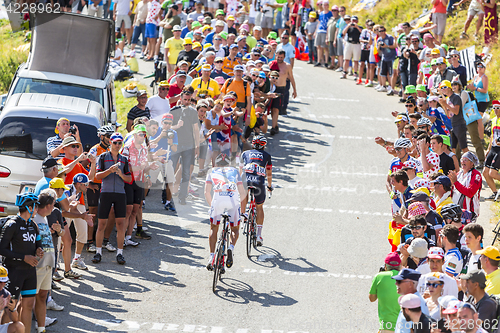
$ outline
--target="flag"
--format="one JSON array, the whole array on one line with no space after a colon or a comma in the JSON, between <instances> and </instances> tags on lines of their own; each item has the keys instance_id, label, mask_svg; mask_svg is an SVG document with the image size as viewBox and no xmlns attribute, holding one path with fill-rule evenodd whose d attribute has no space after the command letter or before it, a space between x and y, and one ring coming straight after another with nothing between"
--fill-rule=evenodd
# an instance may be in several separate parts
<instances>
[{"instance_id":1,"label":"flag","mask_svg":"<svg viewBox=\"0 0 500 333\"><path fill-rule=\"evenodd\" d=\"M475 74L477 74L477 72L474 63L476 61L475 46L470 47L463 50L459 51L460 61L463 66L466 67L467 81L468 82L473 79Z\"/></svg>"}]
</instances>

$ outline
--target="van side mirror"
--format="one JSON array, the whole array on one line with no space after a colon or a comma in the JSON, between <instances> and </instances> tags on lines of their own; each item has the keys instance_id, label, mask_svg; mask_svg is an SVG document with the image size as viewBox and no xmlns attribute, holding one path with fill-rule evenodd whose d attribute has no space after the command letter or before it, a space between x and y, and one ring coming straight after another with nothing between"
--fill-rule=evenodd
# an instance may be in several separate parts
<instances>
[{"instance_id":1,"label":"van side mirror","mask_svg":"<svg viewBox=\"0 0 500 333\"><path fill-rule=\"evenodd\" d=\"M117 119L117 113L113 111L111 114L111 123L114 124L116 123Z\"/></svg>"}]
</instances>

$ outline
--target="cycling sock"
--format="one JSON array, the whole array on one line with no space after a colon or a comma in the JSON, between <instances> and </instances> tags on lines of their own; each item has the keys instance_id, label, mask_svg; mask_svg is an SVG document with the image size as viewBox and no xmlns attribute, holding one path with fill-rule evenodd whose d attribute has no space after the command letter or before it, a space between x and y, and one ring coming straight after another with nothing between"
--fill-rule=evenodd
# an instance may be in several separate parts
<instances>
[{"instance_id":1,"label":"cycling sock","mask_svg":"<svg viewBox=\"0 0 500 333\"><path fill-rule=\"evenodd\" d=\"M257 225L257 237L260 237L261 235L263 226L261 225Z\"/></svg>"},{"instance_id":2,"label":"cycling sock","mask_svg":"<svg viewBox=\"0 0 500 333\"><path fill-rule=\"evenodd\" d=\"M109 240L108 238L104 238L103 240L103 244L107 244Z\"/></svg>"},{"instance_id":3,"label":"cycling sock","mask_svg":"<svg viewBox=\"0 0 500 333\"><path fill-rule=\"evenodd\" d=\"M166 200L165 205L168 205L170 202L170 200Z\"/></svg>"},{"instance_id":4,"label":"cycling sock","mask_svg":"<svg viewBox=\"0 0 500 333\"><path fill-rule=\"evenodd\" d=\"M52 299L51 295L49 295L46 302L47 302L47 303L51 301Z\"/></svg>"},{"instance_id":5,"label":"cycling sock","mask_svg":"<svg viewBox=\"0 0 500 333\"><path fill-rule=\"evenodd\" d=\"M229 245L229 250L234 251L234 245L232 244Z\"/></svg>"},{"instance_id":6,"label":"cycling sock","mask_svg":"<svg viewBox=\"0 0 500 333\"><path fill-rule=\"evenodd\" d=\"M118 255L122 254L123 256L123 249L117 249L117 255Z\"/></svg>"},{"instance_id":7,"label":"cycling sock","mask_svg":"<svg viewBox=\"0 0 500 333\"><path fill-rule=\"evenodd\" d=\"M212 261L214 256L214 253L210 253L210 256L209 261Z\"/></svg>"},{"instance_id":8,"label":"cycling sock","mask_svg":"<svg viewBox=\"0 0 500 333\"><path fill-rule=\"evenodd\" d=\"M82 255L80 254L75 253L74 260L78 259L78 258Z\"/></svg>"},{"instance_id":9,"label":"cycling sock","mask_svg":"<svg viewBox=\"0 0 500 333\"><path fill-rule=\"evenodd\" d=\"M96 251L97 254L101 254L102 256L102 247L98 247L97 246Z\"/></svg>"},{"instance_id":10,"label":"cycling sock","mask_svg":"<svg viewBox=\"0 0 500 333\"><path fill-rule=\"evenodd\" d=\"M138 226L140 225L137 225L136 233L140 233L142 230L142 225Z\"/></svg>"},{"instance_id":11,"label":"cycling sock","mask_svg":"<svg viewBox=\"0 0 500 333\"><path fill-rule=\"evenodd\" d=\"M131 238L131 235L126 235L125 239L128 240L132 239Z\"/></svg>"},{"instance_id":12,"label":"cycling sock","mask_svg":"<svg viewBox=\"0 0 500 333\"><path fill-rule=\"evenodd\" d=\"M37 330L38 333L46 332L45 331L45 327L38 327Z\"/></svg>"}]
</instances>

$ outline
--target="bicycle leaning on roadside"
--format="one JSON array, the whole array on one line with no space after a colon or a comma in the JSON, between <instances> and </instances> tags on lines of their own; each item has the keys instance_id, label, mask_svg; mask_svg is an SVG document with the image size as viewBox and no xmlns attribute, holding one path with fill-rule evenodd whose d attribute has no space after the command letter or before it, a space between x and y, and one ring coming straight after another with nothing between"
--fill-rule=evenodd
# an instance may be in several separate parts
<instances>
[{"instance_id":1,"label":"bicycle leaning on roadside","mask_svg":"<svg viewBox=\"0 0 500 333\"><path fill-rule=\"evenodd\" d=\"M257 187L249 186L249 206L247 216L245 216L246 220L244 224L244 235L246 235L246 245L247 257L250 258L251 252L251 248L257 248L257 228L256 219L257 215L255 197L254 192ZM268 198L271 198L273 188L268 186Z\"/></svg>"},{"instance_id":2,"label":"bicycle leaning on roadside","mask_svg":"<svg viewBox=\"0 0 500 333\"><path fill-rule=\"evenodd\" d=\"M230 221L229 219L230 215L228 213L226 209L222 215L222 219L223 229L217 242L216 249L213 258L212 264L212 268L214 272L212 289L215 294L217 282L221 280L221 275L225 273L225 265L227 254L227 250L229 242L230 230L229 225Z\"/></svg>"}]
</instances>

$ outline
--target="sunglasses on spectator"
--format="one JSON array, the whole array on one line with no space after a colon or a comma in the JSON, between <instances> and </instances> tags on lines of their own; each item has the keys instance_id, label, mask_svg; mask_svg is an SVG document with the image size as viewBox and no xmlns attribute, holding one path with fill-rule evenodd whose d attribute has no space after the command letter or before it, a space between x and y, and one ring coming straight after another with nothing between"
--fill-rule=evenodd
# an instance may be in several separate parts
<instances>
[{"instance_id":1,"label":"sunglasses on spectator","mask_svg":"<svg viewBox=\"0 0 500 333\"><path fill-rule=\"evenodd\" d=\"M138 136L140 137L144 137L147 135L144 133L139 133Z\"/></svg>"},{"instance_id":2,"label":"sunglasses on spectator","mask_svg":"<svg viewBox=\"0 0 500 333\"><path fill-rule=\"evenodd\" d=\"M164 125L172 125L172 122L163 122Z\"/></svg>"},{"instance_id":3,"label":"sunglasses on spectator","mask_svg":"<svg viewBox=\"0 0 500 333\"><path fill-rule=\"evenodd\" d=\"M79 145L71 145L68 147L73 148L79 148Z\"/></svg>"},{"instance_id":4,"label":"sunglasses on spectator","mask_svg":"<svg viewBox=\"0 0 500 333\"><path fill-rule=\"evenodd\" d=\"M215 63L223 63L223 61L222 61L218 60L220 61L215 61Z\"/></svg>"},{"instance_id":5,"label":"sunglasses on spectator","mask_svg":"<svg viewBox=\"0 0 500 333\"><path fill-rule=\"evenodd\" d=\"M119 145L121 145L123 141L113 141L112 144Z\"/></svg>"},{"instance_id":6,"label":"sunglasses on spectator","mask_svg":"<svg viewBox=\"0 0 500 333\"><path fill-rule=\"evenodd\" d=\"M270 76L270 79L278 79L278 77L274 76Z\"/></svg>"},{"instance_id":7,"label":"sunglasses on spectator","mask_svg":"<svg viewBox=\"0 0 500 333\"><path fill-rule=\"evenodd\" d=\"M500 106L494 106L493 109L496 110L500 110Z\"/></svg>"},{"instance_id":8,"label":"sunglasses on spectator","mask_svg":"<svg viewBox=\"0 0 500 333\"><path fill-rule=\"evenodd\" d=\"M407 227L411 230L419 230L425 227L421 225L416 225L418 226L409 226Z\"/></svg>"},{"instance_id":9,"label":"sunglasses on spectator","mask_svg":"<svg viewBox=\"0 0 500 333\"><path fill-rule=\"evenodd\" d=\"M419 43L419 41L417 40L412 40L412 43Z\"/></svg>"},{"instance_id":10,"label":"sunglasses on spectator","mask_svg":"<svg viewBox=\"0 0 500 333\"><path fill-rule=\"evenodd\" d=\"M418 107L424 107L424 104L419 104Z\"/></svg>"},{"instance_id":11,"label":"sunglasses on spectator","mask_svg":"<svg viewBox=\"0 0 500 333\"><path fill-rule=\"evenodd\" d=\"M380 29L377 31L381 32L385 32L387 30L383 29Z\"/></svg>"},{"instance_id":12,"label":"sunglasses on spectator","mask_svg":"<svg viewBox=\"0 0 500 333\"><path fill-rule=\"evenodd\" d=\"M160 87L159 90L169 90L169 88L167 87Z\"/></svg>"},{"instance_id":13,"label":"sunglasses on spectator","mask_svg":"<svg viewBox=\"0 0 500 333\"><path fill-rule=\"evenodd\" d=\"M219 38L214 38L214 40L222 41L221 40L223 39Z\"/></svg>"},{"instance_id":14,"label":"sunglasses on spectator","mask_svg":"<svg viewBox=\"0 0 500 333\"><path fill-rule=\"evenodd\" d=\"M431 287L436 288L444 284L442 283L426 283L427 288L428 287Z\"/></svg>"},{"instance_id":15,"label":"sunglasses on spectator","mask_svg":"<svg viewBox=\"0 0 500 333\"><path fill-rule=\"evenodd\" d=\"M405 107L414 107L414 104L405 104Z\"/></svg>"},{"instance_id":16,"label":"sunglasses on spectator","mask_svg":"<svg viewBox=\"0 0 500 333\"><path fill-rule=\"evenodd\" d=\"M459 58L459 55L453 55L450 57L455 58Z\"/></svg>"},{"instance_id":17,"label":"sunglasses on spectator","mask_svg":"<svg viewBox=\"0 0 500 333\"><path fill-rule=\"evenodd\" d=\"M477 65L477 68L485 68L485 66L481 65Z\"/></svg>"},{"instance_id":18,"label":"sunglasses on spectator","mask_svg":"<svg viewBox=\"0 0 500 333\"><path fill-rule=\"evenodd\" d=\"M405 282L409 282L411 280L396 280L396 284L401 284Z\"/></svg>"}]
</instances>

